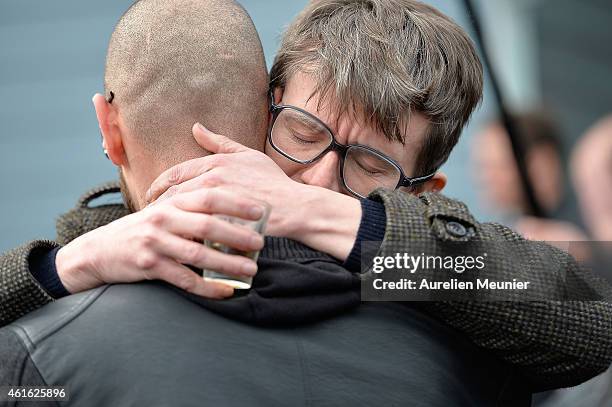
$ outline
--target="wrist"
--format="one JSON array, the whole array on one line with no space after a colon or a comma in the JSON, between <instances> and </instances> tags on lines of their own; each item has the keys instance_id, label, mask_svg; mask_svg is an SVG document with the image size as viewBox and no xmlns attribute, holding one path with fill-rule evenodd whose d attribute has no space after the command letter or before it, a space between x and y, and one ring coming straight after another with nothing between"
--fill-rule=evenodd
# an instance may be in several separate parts
<instances>
[{"instance_id":1,"label":"wrist","mask_svg":"<svg viewBox=\"0 0 612 407\"><path fill-rule=\"evenodd\" d=\"M55 263L57 274L61 282L68 292L72 294L87 290L100 285L95 277L90 264L90 256L85 254L89 253L85 248L84 235L63 247L57 253Z\"/></svg>"},{"instance_id":2,"label":"wrist","mask_svg":"<svg viewBox=\"0 0 612 407\"><path fill-rule=\"evenodd\" d=\"M291 239L306 244L304 240L304 235L314 233L317 228L319 221L317 202L320 196L319 188L296 182L292 189L289 190L287 195L292 197L283 208L283 213L276 226L274 235Z\"/></svg>"},{"instance_id":3,"label":"wrist","mask_svg":"<svg viewBox=\"0 0 612 407\"><path fill-rule=\"evenodd\" d=\"M293 239L313 248L327 253L343 261L347 258L354 244L361 220L362 212L360 201L350 196L319 187L311 186L306 186L306 194L299 208L299 216L295 216L299 223L293 226L294 234Z\"/></svg>"}]
</instances>

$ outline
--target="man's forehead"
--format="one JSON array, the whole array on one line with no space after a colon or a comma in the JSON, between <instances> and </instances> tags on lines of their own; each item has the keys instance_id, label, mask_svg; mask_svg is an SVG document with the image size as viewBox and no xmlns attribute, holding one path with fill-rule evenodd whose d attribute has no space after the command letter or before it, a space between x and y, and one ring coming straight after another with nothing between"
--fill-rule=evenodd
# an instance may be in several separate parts
<instances>
[{"instance_id":1,"label":"man's forehead","mask_svg":"<svg viewBox=\"0 0 612 407\"><path fill-rule=\"evenodd\" d=\"M419 113L411 114L409 120L406 120L405 131L403 132L405 143L395 140L391 140L379 131L375 123L367 121L365 115L350 109L343 109L328 98L321 100L317 94L312 94L311 90L303 86L298 86L301 91L298 95L291 90L282 103L294 105L305 110L319 119L331 130L339 143L344 144L362 144L376 149L397 161L408 174L412 172L418 151L421 147L423 138L426 133L429 122L425 116Z\"/></svg>"},{"instance_id":2,"label":"man's forehead","mask_svg":"<svg viewBox=\"0 0 612 407\"><path fill-rule=\"evenodd\" d=\"M303 72L296 72L287 81L284 91L286 96L291 99L292 103L297 105L318 117L327 124L330 128L334 128L339 122L346 120L364 127L377 128L373 120L367 120L368 115L364 113L365 109L361 109L358 103L350 103L347 105L343 105L335 99L335 94L331 88L327 91L323 97L317 92L320 88L313 75ZM430 122L425 115L417 111L403 113L399 112L397 114L402 116L403 125L405 132L426 129Z\"/></svg>"}]
</instances>

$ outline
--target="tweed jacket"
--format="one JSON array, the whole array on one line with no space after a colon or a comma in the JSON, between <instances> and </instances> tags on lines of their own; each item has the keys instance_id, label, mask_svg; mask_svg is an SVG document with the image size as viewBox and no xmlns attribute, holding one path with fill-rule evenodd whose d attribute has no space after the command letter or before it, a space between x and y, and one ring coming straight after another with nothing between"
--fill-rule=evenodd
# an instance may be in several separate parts
<instances>
[{"instance_id":1,"label":"tweed jacket","mask_svg":"<svg viewBox=\"0 0 612 407\"><path fill-rule=\"evenodd\" d=\"M569 301L561 299L557 301L440 301L415 304L423 311L466 335L477 345L486 349L508 363L521 369L535 391L576 385L606 370L612 361L612 305L609 287L602 284L598 289L602 294L598 301ZM477 222L463 203L435 193L426 193L417 197L397 191L377 190L369 197L384 203L387 217L385 237L379 250L379 255L394 255L400 247L409 248L411 242L427 240L434 242L461 241L525 241L522 237L503 225ZM110 182L83 195L75 209L57 219L57 241L34 241L0 256L0 327L54 300L37 282L29 271L29 258L39 250L46 250L66 244L81 235L128 214L127 209L121 204L94 206L90 202L104 194L118 192L118 185ZM566 253L546 246L539 246L534 242L522 256L540 257L539 249L545 248L545 256L558 258L556 263L568 268L578 267ZM509 276L513 275L512 265L499 263L498 268Z\"/></svg>"}]
</instances>

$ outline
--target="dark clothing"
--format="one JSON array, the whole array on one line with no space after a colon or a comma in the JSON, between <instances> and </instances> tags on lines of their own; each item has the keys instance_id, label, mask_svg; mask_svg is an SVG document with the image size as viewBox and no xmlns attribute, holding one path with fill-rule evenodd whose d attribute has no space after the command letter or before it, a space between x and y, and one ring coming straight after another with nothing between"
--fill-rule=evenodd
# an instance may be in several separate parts
<instances>
[{"instance_id":1,"label":"dark clothing","mask_svg":"<svg viewBox=\"0 0 612 407\"><path fill-rule=\"evenodd\" d=\"M526 386L512 369L476 347L460 334L418 312L395 303L367 303L333 318L295 327L267 329L221 317L212 313L161 283L146 283L107 286L61 299L0 330L0 383L26 384L67 386L70 399L66 406L278 406L421 406L425 407L482 406L530 406L530 395ZM218 302L220 311L241 299ZM299 266L310 268L306 260ZM277 273L293 272L278 268Z\"/></svg>"},{"instance_id":2,"label":"dark clothing","mask_svg":"<svg viewBox=\"0 0 612 407\"><path fill-rule=\"evenodd\" d=\"M186 293L176 288L181 294L206 308L230 318L253 324L268 326L295 326L318 321L341 314L360 305L360 281L357 275L346 270L339 261L325 254L313 250L297 242L288 239L267 237L265 247L261 252L258 262L259 270L254 278L251 291L237 290L238 295L229 300L216 301Z\"/></svg>"},{"instance_id":3,"label":"dark clothing","mask_svg":"<svg viewBox=\"0 0 612 407\"><path fill-rule=\"evenodd\" d=\"M489 302L476 298L472 301L455 302L435 301L418 303L419 309L431 317L463 333L477 345L517 368L527 377L533 391L576 385L607 369L612 359L612 306L610 302L609 287L597 285L595 290L605 292L598 301L568 301L567 293L559 292L559 301ZM522 237L502 225L477 222L462 203L434 193L424 193L417 197L398 191L377 190L369 198L384 204L386 217L385 236L377 256L392 256L400 250L409 252L416 242L426 241L439 252L450 242L478 242L501 241L508 242L525 241ZM105 205L93 207L89 204L94 198L119 189L116 185L107 185L93 191L83 197L76 208L60 218L57 224L58 242L42 241L34 242L0 256L0 325L6 324L54 300L30 273L31 258L39 253L69 242L77 237L126 215L129 211L122 205ZM573 275L582 271L568 254L541 243L527 242L520 256L512 259L494 258L487 264L489 273L496 273L510 280L514 277L539 281L540 285L547 286L542 277L552 274ZM301 288L296 285L292 289L297 293ZM427 270L423 270L423 277L428 277ZM547 271L528 273L532 266L534 271Z\"/></svg>"},{"instance_id":4,"label":"dark clothing","mask_svg":"<svg viewBox=\"0 0 612 407\"><path fill-rule=\"evenodd\" d=\"M56 257L60 247L56 247L45 251L40 251L37 255L30 258L30 264L31 272L38 282L53 298L58 299L70 294L65 288L58 275L56 267Z\"/></svg>"},{"instance_id":5,"label":"dark clothing","mask_svg":"<svg viewBox=\"0 0 612 407\"><path fill-rule=\"evenodd\" d=\"M368 199L361 199L362 217L354 246L346 260L344 266L349 270L357 273L361 271L362 264L368 264L372 262L372 259L368 259L362 258L362 244L366 242L382 242L385 236L386 222L385 206L379 202Z\"/></svg>"}]
</instances>

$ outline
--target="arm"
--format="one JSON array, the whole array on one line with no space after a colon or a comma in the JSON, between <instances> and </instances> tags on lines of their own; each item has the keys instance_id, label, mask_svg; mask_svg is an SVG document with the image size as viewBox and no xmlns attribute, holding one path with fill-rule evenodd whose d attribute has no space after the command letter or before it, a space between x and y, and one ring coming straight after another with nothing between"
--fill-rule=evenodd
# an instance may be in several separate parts
<instances>
[{"instance_id":1,"label":"arm","mask_svg":"<svg viewBox=\"0 0 612 407\"><path fill-rule=\"evenodd\" d=\"M224 298L233 294L233 289L219 282L204 280L184 264L221 271L227 274L253 275L257 268L255 262L242 256L220 253L194 241L213 240L244 250L259 250L264 240L257 234L215 218L211 214L219 213L250 219L258 219L253 209L261 210L256 203L235 194L212 191L204 191L178 196L162 205L156 205L131 215L123 205L106 205L90 207L90 201L104 194L116 192L118 187L110 183L92 191L82 198L77 207L59 218L57 224L57 242L37 241L11 251L0 257L0 327L5 325L50 302L65 295L90 289L108 283L122 283L158 279L200 296L211 298Z\"/></svg>"},{"instance_id":2,"label":"arm","mask_svg":"<svg viewBox=\"0 0 612 407\"><path fill-rule=\"evenodd\" d=\"M584 381L607 369L612 359L612 305L608 296L600 301L564 301L491 302L481 301L459 302L431 302L421 303L425 312L463 332L476 344L493 352L507 362L520 368L538 392L550 388L573 386ZM462 203L437 194L424 194L419 198L404 193L378 190L371 197L385 203L387 218L385 238L378 254L383 256L394 254L400 246L409 250L411 238L415 233L421 237L441 241L453 238L444 227L448 219L455 220L475 229L474 239L505 241L522 240L520 236L501 225L476 222ZM541 243L531 242L534 247L533 256L557 256L555 263L565 265L568 273L588 273L587 269L581 271L571 257L564 253ZM508 275L512 275L513 270L507 270ZM604 286L603 292L610 292Z\"/></svg>"},{"instance_id":3,"label":"arm","mask_svg":"<svg viewBox=\"0 0 612 407\"><path fill-rule=\"evenodd\" d=\"M462 304L438 302L428 306L425 311L465 333L471 340L522 370L537 389L575 385L604 370L612 360L612 306L604 301L504 303L488 304L474 301ZM267 231L272 235L292 238L344 261L351 257L363 214L358 200L329 190L292 181L266 154L249 149L218 134L200 131L194 125L194 135L200 146L216 154L185 162L165 171L152 185L146 196L149 201L168 199L178 193L214 187L245 191L255 198L269 202L273 207ZM403 248L407 251L418 242L425 242L444 252L444 241L525 241L521 237L503 226L477 223L463 204L436 194L427 193L418 197L398 191L379 191L369 197L385 204L386 214L385 238L377 256L393 255ZM540 263L540 271L551 274L579 275L581 271L569 256L542 243L524 242L531 259ZM520 268L512 266L510 258L509 265L494 259L493 267L511 276L516 274L534 276L527 263ZM541 288L562 296L568 293L555 291L556 286L540 281ZM457 237L457 228L464 229L456 223L467 225L470 233ZM560 271L551 267L551 263L561 265Z\"/></svg>"},{"instance_id":4,"label":"arm","mask_svg":"<svg viewBox=\"0 0 612 407\"><path fill-rule=\"evenodd\" d=\"M501 276L530 278L536 276L527 263L533 261L540 265L539 271L548 276L566 275L589 279L592 274L579 266L571 256L544 243L527 241L507 227L496 224L476 222L463 203L432 193L426 193L418 197L398 191L378 190L370 196L374 203L365 205L361 203L361 212L354 209L355 199L319 188L303 186L312 190L307 194L317 205L304 205L296 219L296 224L286 229L301 232L290 234L293 238L345 261L345 266L355 272L361 272L360 243L368 241L383 241L375 256L392 256L399 252L408 252L417 244L426 241L428 246L444 252L443 244L448 241L481 242L520 242L521 248L525 247L525 261L511 268L490 257L487 269L499 270ZM508 363L519 368L537 390L576 385L606 370L612 360L612 306L608 287L596 281L587 282L587 289L593 289L594 295L602 294L601 301L571 301L572 288L578 290L577 285L570 285L568 294L559 289L560 301L487 301L481 298L476 301L454 302L434 301L405 304L416 307L467 335L474 343L492 352ZM446 226L451 220L465 227L466 236L452 235ZM383 225L375 204L384 205L386 218ZM543 291L556 287L540 276ZM377 218L380 231L375 232ZM563 265L561 270L556 270L556 265ZM384 233L384 238L373 238Z\"/></svg>"},{"instance_id":5,"label":"arm","mask_svg":"<svg viewBox=\"0 0 612 407\"><path fill-rule=\"evenodd\" d=\"M59 244L49 241L35 241L10 251L0 257L0 326L4 326L26 314L54 300L30 273L30 261L44 252L49 251Z\"/></svg>"},{"instance_id":6,"label":"arm","mask_svg":"<svg viewBox=\"0 0 612 407\"><path fill-rule=\"evenodd\" d=\"M0 256L0 327L8 324L66 294L64 287L58 277L55 269L50 270L44 259L55 250L59 249L84 233L113 221L127 214L127 209L122 205L106 205L98 207L89 207L90 202L103 195L119 191L118 183L107 183L85 194L79 201L77 208L58 218L56 241L42 240L34 241L10 251ZM55 260L55 252L51 259Z\"/></svg>"}]
</instances>

